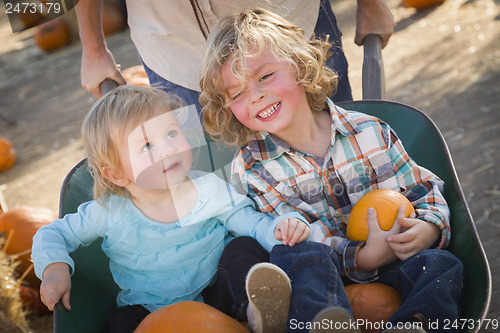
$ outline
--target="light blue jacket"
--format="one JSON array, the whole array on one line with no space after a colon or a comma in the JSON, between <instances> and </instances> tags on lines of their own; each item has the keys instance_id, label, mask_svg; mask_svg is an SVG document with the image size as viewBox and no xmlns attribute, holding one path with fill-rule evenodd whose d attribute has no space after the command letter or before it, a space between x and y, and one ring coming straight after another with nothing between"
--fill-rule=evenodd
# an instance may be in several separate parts
<instances>
[{"instance_id":1,"label":"light blue jacket","mask_svg":"<svg viewBox=\"0 0 500 333\"><path fill-rule=\"evenodd\" d=\"M68 255L82 245L87 246L99 238L103 238L102 249L110 260L110 269L114 279L121 290L117 297L117 306L140 304L152 311L173 303L185 300L203 301L201 294L202 290L213 282L220 257L225 246L235 236L250 236L255 238L269 251L279 242L273 237L274 229L281 219L295 217L304 221L303 217L295 213L274 217L256 211L253 202L247 197L238 193L228 184L215 175L193 171L190 176L198 191L199 198L193 210L184 218L175 223L168 224L156 222L148 218L128 199L112 194L103 205L94 200L81 205L76 213L70 214L40 229L33 238L32 256L37 276L41 279L45 268L50 264L56 262L66 262L74 272L74 260Z\"/></svg>"}]
</instances>

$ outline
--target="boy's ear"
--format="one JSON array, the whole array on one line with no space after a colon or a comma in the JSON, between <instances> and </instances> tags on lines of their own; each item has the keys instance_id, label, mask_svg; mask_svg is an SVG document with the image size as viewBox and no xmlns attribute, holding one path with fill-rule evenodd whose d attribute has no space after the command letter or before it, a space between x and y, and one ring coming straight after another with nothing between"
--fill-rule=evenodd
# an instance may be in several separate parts
<instances>
[{"instance_id":1,"label":"boy's ear","mask_svg":"<svg viewBox=\"0 0 500 333\"><path fill-rule=\"evenodd\" d=\"M112 168L106 165L103 169L103 176L114 184L118 186L124 187L125 186L130 182L127 177L125 177L123 173L119 170L116 171Z\"/></svg>"}]
</instances>

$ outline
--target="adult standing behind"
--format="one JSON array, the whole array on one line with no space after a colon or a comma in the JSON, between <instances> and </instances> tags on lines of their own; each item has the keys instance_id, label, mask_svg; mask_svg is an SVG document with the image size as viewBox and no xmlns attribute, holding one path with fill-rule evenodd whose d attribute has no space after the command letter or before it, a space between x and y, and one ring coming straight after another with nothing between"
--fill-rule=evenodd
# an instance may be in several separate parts
<instances>
[{"instance_id":1,"label":"adult standing behind","mask_svg":"<svg viewBox=\"0 0 500 333\"><path fill-rule=\"evenodd\" d=\"M266 7L275 11L300 26L308 36L316 36L329 35L333 53L326 65L335 70L339 76L338 87L332 98L335 102L353 100L347 73L347 61L342 49L341 35L329 0L237 0L192 0L188 1L170 0L159 1L147 0L126 0L131 37L136 46L151 83L158 84L171 93L177 94L189 104L195 104L201 110L198 102L201 58L210 28L222 17L244 9L257 6ZM76 7L82 48L81 78L82 86L97 97L101 96L99 84L107 78L111 78L121 84L126 83L106 43L102 28L102 0L80 0ZM382 48L386 45L394 30L395 22L392 14L383 0L358 0L355 43L361 46L365 35L376 34L382 38Z\"/></svg>"}]
</instances>

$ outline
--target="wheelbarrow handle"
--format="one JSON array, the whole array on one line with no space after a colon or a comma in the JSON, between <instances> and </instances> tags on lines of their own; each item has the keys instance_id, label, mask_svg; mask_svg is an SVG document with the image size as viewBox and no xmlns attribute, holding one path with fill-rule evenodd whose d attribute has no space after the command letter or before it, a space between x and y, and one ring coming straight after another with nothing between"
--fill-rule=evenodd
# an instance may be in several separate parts
<instances>
[{"instance_id":1,"label":"wheelbarrow handle","mask_svg":"<svg viewBox=\"0 0 500 333\"><path fill-rule=\"evenodd\" d=\"M106 78L99 86L102 96L103 95L111 91L120 85L113 79Z\"/></svg>"},{"instance_id":2,"label":"wheelbarrow handle","mask_svg":"<svg viewBox=\"0 0 500 333\"><path fill-rule=\"evenodd\" d=\"M381 51L382 47L381 39L378 35L370 34L365 37L363 41L364 51L364 55L362 71L362 85L363 99L385 99L385 86L384 69Z\"/></svg>"}]
</instances>

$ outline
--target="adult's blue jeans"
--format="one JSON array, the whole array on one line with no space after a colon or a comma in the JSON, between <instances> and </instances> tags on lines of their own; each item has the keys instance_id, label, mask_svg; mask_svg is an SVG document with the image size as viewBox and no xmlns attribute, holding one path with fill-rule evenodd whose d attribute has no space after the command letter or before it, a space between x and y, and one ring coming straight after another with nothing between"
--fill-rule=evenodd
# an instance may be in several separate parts
<instances>
[{"instance_id":1,"label":"adult's blue jeans","mask_svg":"<svg viewBox=\"0 0 500 333\"><path fill-rule=\"evenodd\" d=\"M326 62L326 65L336 71L339 77L337 88L331 97L332 101L336 102L347 101L352 101L352 96L351 89L348 77L348 63L342 48L341 33L337 25L336 19L331 7L330 0L321 0L318 18L315 28L314 33L317 38L324 38L327 34L332 45L329 51L332 55ZM156 73L143 62L147 74L150 82L152 84L162 88L168 92L176 95L183 99L189 105L194 104L200 114L201 106L198 100L199 92L178 85L165 79Z\"/></svg>"}]
</instances>

